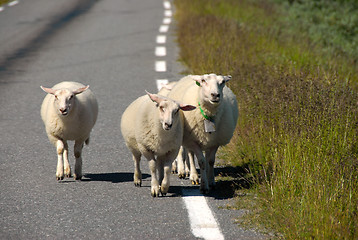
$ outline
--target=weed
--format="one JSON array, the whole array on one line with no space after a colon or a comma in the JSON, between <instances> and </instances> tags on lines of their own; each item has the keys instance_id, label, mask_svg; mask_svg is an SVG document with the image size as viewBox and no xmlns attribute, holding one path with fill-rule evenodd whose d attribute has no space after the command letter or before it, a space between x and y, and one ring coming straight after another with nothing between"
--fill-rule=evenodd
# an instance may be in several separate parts
<instances>
[{"instance_id":1,"label":"weed","mask_svg":"<svg viewBox=\"0 0 358 240\"><path fill-rule=\"evenodd\" d=\"M357 86L358 74L349 57L343 58L325 53L321 54L320 48L306 36L300 38L280 28L282 21L275 7L263 1L226 0L222 1L182 0L176 1L178 26L178 41L181 48L180 53L181 60L187 65L190 73L196 74L212 72L230 74L234 77L228 84L238 98L240 115L237 128L231 142L220 151L220 156L228 165L244 168L244 176L239 176L247 181L257 199L259 217L253 218L282 233L288 239L314 238L325 239L358 238L358 218L358 101Z\"/></svg>"}]
</instances>

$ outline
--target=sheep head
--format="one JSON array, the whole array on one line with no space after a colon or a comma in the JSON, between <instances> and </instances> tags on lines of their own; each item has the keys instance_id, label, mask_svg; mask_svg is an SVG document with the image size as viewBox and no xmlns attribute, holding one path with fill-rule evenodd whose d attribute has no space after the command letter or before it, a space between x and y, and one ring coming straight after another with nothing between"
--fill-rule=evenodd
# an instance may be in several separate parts
<instances>
[{"instance_id":1,"label":"sheep head","mask_svg":"<svg viewBox=\"0 0 358 240\"><path fill-rule=\"evenodd\" d=\"M59 115L63 116L67 116L71 111L75 101L75 96L83 92L89 88L89 85L86 86L72 91L68 89L56 89L48 88L41 86L42 90L49 94L55 95L54 96L55 100L54 101L55 106L58 111Z\"/></svg>"},{"instance_id":2,"label":"sheep head","mask_svg":"<svg viewBox=\"0 0 358 240\"><path fill-rule=\"evenodd\" d=\"M151 100L156 103L156 105L159 111L159 119L162 125L162 128L167 131L170 130L179 118L178 114L180 109L184 111L190 111L195 109L197 107L187 104L180 103L169 98L156 94L152 94L148 92L147 93L148 95Z\"/></svg>"},{"instance_id":3,"label":"sheep head","mask_svg":"<svg viewBox=\"0 0 358 240\"><path fill-rule=\"evenodd\" d=\"M191 78L195 80L197 85L201 88L200 94L200 98L205 102L215 105L219 104L221 101L223 97L223 89L225 85L225 83L229 81L231 79L231 75L225 76L213 74L206 74L204 75L191 75Z\"/></svg>"}]
</instances>

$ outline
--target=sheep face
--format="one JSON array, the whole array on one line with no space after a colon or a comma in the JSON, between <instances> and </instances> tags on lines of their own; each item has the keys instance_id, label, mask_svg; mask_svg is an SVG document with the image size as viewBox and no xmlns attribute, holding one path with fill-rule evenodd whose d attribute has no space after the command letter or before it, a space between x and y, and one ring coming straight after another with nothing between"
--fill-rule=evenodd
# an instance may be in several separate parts
<instances>
[{"instance_id":1,"label":"sheep face","mask_svg":"<svg viewBox=\"0 0 358 240\"><path fill-rule=\"evenodd\" d=\"M218 105L221 101L223 97L223 89L225 85L225 83L229 81L232 77L230 75L226 76L224 76L213 74L207 74L203 75L193 75L191 76L196 82L199 87L201 87L200 96L202 100L209 103L214 105Z\"/></svg>"},{"instance_id":2,"label":"sheep face","mask_svg":"<svg viewBox=\"0 0 358 240\"><path fill-rule=\"evenodd\" d=\"M164 101L166 100L162 101L158 104L159 114L159 118L162 125L162 128L167 131L171 129L173 125L178 118L176 115L179 114L179 105L172 101Z\"/></svg>"},{"instance_id":3,"label":"sheep face","mask_svg":"<svg viewBox=\"0 0 358 240\"><path fill-rule=\"evenodd\" d=\"M173 100L156 94L152 94L147 92L147 93L151 100L157 104L157 106L159 113L159 119L161 123L163 129L167 131L171 129L176 123L180 118L180 116L178 116L179 112L180 109L184 111L190 111L195 109L196 107L191 105L179 103Z\"/></svg>"},{"instance_id":4,"label":"sheep face","mask_svg":"<svg viewBox=\"0 0 358 240\"><path fill-rule=\"evenodd\" d=\"M75 95L79 94L83 92L88 89L89 86L88 86L72 91L68 89L61 89L57 90L50 88L40 87L46 92L50 94L54 95L54 102L55 108L58 110L58 114L65 117L66 116L70 113L75 102Z\"/></svg>"}]
</instances>

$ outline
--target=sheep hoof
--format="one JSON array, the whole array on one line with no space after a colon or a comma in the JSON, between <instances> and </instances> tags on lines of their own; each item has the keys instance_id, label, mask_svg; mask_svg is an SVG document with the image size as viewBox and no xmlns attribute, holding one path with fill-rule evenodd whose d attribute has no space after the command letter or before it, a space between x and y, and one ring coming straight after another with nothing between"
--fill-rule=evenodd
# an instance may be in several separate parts
<instances>
[{"instance_id":1,"label":"sheep hoof","mask_svg":"<svg viewBox=\"0 0 358 240\"><path fill-rule=\"evenodd\" d=\"M141 187L141 183L142 185L141 181L137 182L134 182L134 185L137 187Z\"/></svg>"},{"instance_id":2,"label":"sheep hoof","mask_svg":"<svg viewBox=\"0 0 358 240\"><path fill-rule=\"evenodd\" d=\"M151 195L153 197L159 197L159 193L155 192L152 192Z\"/></svg>"},{"instance_id":3,"label":"sheep hoof","mask_svg":"<svg viewBox=\"0 0 358 240\"><path fill-rule=\"evenodd\" d=\"M200 192L205 195L207 195L209 192L209 190L207 189L200 189Z\"/></svg>"},{"instance_id":4,"label":"sheep hoof","mask_svg":"<svg viewBox=\"0 0 358 240\"><path fill-rule=\"evenodd\" d=\"M199 185L200 184L199 180L191 180L192 185Z\"/></svg>"},{"instance_id":5,"label":"sheep hoof","mask_svg":"<svg viewBox=\"0 0 358 240\"><path fill-rule=\"evenodd\" d=\"M185 179L186 175L185 177L185 174L181 173L177 175L179 176L178 177L181 179Z\"/></svg>"},{"instance_id":6,"label":"sheep hoof","mask_svg":"<svg viewBox=\"0 0 358 240\"><path fill-rule=\"evenodd\" d=\"M160 191L161 193L160 188L159 186L153 186L155 187L151 187L151 196L154 197L159 197L159 195Z\"/></svg>"},{"instance_id":7,"label":"sheep hoof","mask_svg":"<svg viewBox=\"0 0 358 240\"><path fill-rule=\"evenodd\" d=\"M71 173L67 174L65 174L66 179L67 178L71 178Z\"/></svg>"},{"instance_id":8,"label":"sheep hoof","mask_svg":"<svg viewBox=\"0 0 358 240\"><path fill-rule=\"evenodd\" d=\"M64 176L56 176L56 180L59 181L64 179Z\"/></svg>"},{"instance_id":9,"label":"sheep hoof","mask_svg":"<svg viewBox=\"0 0 358 240\"><path fill-rule=\"evenodd\" d=\"M81 177L83 176L79 175L74 174L74 180L80 180L83 178Z\"/></svg>"}]
</instances>

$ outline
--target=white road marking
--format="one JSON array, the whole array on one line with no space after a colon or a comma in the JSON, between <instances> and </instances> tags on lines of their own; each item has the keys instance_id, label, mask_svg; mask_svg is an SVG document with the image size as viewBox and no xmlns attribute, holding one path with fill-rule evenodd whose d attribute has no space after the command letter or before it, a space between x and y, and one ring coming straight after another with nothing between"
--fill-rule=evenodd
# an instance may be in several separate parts
<instances>
[{"instance_id":1,"label":"white road marking","mask_svg":"<svg viewBox=\"0 0 358 240\"><path fill-rule=\"evenodd\" d=\"M194 236L198 238L202 238L206 240L224 240L224 237L220 230L220 229L210 209L204 196L200 194L198 189L183 189L182 192L183 196L182 198L188 211L191 229Z\"/></svg>"},{"instance_id":2,"label":"white road marking","mask_svg":"<svg viewBox=\"0 0 358 240\"><path fill-rule=\"evenodd\" d=\"M168 24L168 26L171 22L171 18L164 18L163 20L163 24Z\"/></svg>"},{"instance_id":3,"label":"white road marking","mask_svg":"<svg viewBox=\"0 0 358 240\"><path fill-rule=\"evenodd\" d=\"M156 82L157 88L159 92L161 88L169 82L168 79L157 79Z\"/></svg>"},{"instance_id":4,"label":"white road marking","mask_svg":"<svg viewBox=\"0 0 358 240\"><path fill-rule=\"evenodd\" d=\"M166 42L166 36L164 35L158 35L156 39L156 42L159 44L165 44Z\"/></svg>"},{"instance_id":5,"label":"white road marking","mask_svg":"<svg viewBox=\"0 0 358 240\"><path fill-rule=\"evenodd\" d=\"M162 46L157 46L155 49L155 55L159 57L166 56L166 47Z\"/></svg>"},{"instance_id":6,"label":"white road marking","mask_svg":"<svg viewBox=\"0 0 358 240\"><path fill-rule=\"evenodd\" d=\"M202 238L206 240L224 240L224 237L209 207L205 197L201 195L198 189L186 190L188 189L182 189L183 194L182 198L184 202L188 212L190 222L191 230L194 236L198 238ZM170 10L171 6L169 1L164 0L163 5L165 10L164 12L163 25L160 26L159 31L161 34L156 37L157 44L165 44L167 39L165 33L167 33L169 29L169 24L171 23L172 11ZM166 61L160 61L156 60L155 63L155 72L166 72L167 68ZM167 52L165 46L156 46L155 51L155 56L160 57L166 56ZM168 79L157 79L156 83L158 91L166 84L169 82Z\"/></svg>"},{"instance_id":7,"label":"white road marking","mask_svg":"<svg viewBox=\"0 0 358 240\"><path fill-rule=\"evenodd\" d=\"M169 26L167 25L161 25L159 29L160 34L161 33L165 33L168 32L169 28Z\"/></svg>"},{"instance_id":8,"label":"white road marking","mask_svg":"<svg viewBox=\"0 0 358 240\"><path fill-rule=\"evenodd\" d=\"M170 9L171 7L171 3L169 1L165 1L164 0L163 5L165 9Z\"/></svg>"},{"instance_id":9,"label":"white road marking","mask_svg":"<svg viewBox=\"0 0 358 240\"><path fill-rule=\"evenodd\" d=\"M166 72L167 68L166 67L166 61L156 61L155 64L155 71L158 72Z\"/></svg>"},{"instance_id":10,"label":"white road marking","mask_svg":"<svg viewBox=\"0 0 358 240\"><path fill-rule=\"evenodd\" d=\"M8 6L12 7L10 6L14 6L18 4L20 2L17 0L15 0L10 2L9 1Z\"/></svg>"},{"instance_id":11,"label":"white road marking","mask_svg":"<svg viewBox=\"0 0 358 240\"><path fill-rule=\"evenodd\" d=\"M170 10L165 10L164 12L164 16L167 17L172 17L172 11Z\"/></svg>"}]
</instances>

